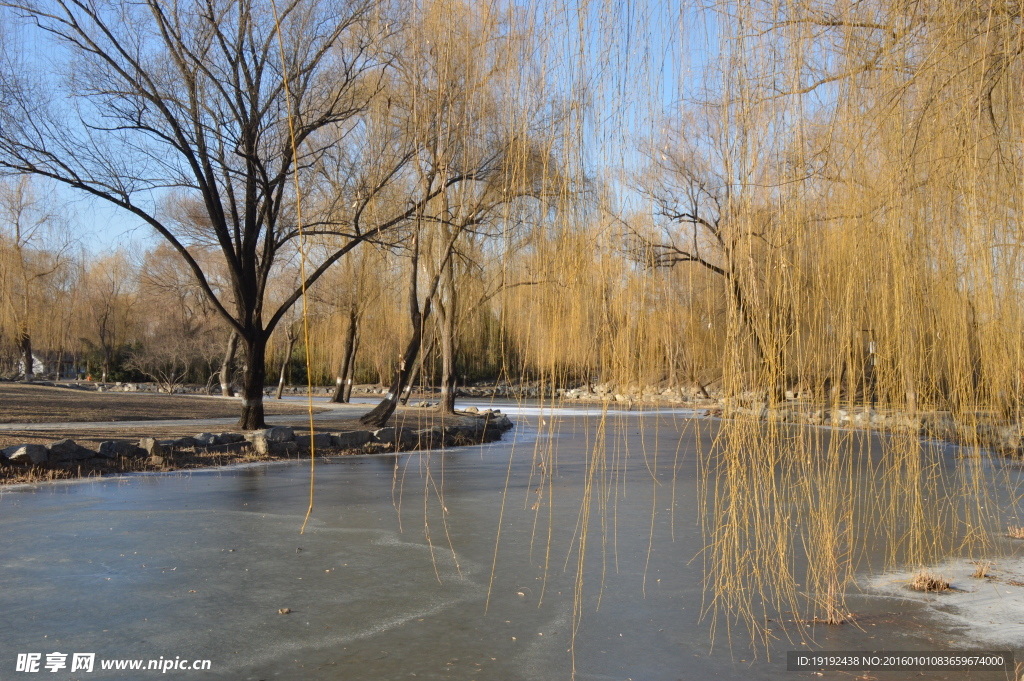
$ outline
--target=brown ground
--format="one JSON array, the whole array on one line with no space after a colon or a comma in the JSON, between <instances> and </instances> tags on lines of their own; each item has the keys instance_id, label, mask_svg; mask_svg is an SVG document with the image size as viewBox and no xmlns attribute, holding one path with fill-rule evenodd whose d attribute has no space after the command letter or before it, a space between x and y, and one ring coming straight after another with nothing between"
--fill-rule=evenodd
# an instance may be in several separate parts
<instances>
[{"instance_id":1,"label":"brown ground","mask_svg":"<svg viewBox=\"0 0 1024 681\"><path fill-rule=\"evenodd\" d=\"M200 396L144 393L99 392L60 387L36 386L2 381L0 385L0 423L28 423L126 421L183 418L215 418L238 417L241 402ZM306 413L306 408L301 405L277 402L269 399L264 402L267 415L279 414Z\"/></svg>"},{"instance_id":2,"label":"brown ground","mask_svg":"<svg viewBox=\"0 0 1024 681\"><path fill-rule=\"evenodd\" d=\"M54 426L45 430L0 430L0 449L17 444L35 443L47 445L65 437L95 451L104 440L137 440L145 436L163 439L193 436L201 432L239 432L233 424L198 426L188 423L188 419L235 418L240 410L240 402L185 395L122 393L99 393L66 388L0 383L0 423L108 422L183 419L180 426L112 426L96 429ZM116 462L89 462L71 469L55 466L30 467L0 466L0 485L137 471L167 470L142 460L121 459ZM236 453L179 452L173 465L176 469L216 466L251 461L272 461L281 457L261 456L250 450ZM372 407L362 404L339 408L315 407L317 432L367 429L357 419ZM408 408L398 410L387 425L415 429L438 425L466 425L477 420L474 416L442 416L433 410ZM284 403L269 399L264 402L267 415L288 415L287 423L298 430L308 428L308 411L305 405ZM389 447L370 444L356 452L331 451L324 454L365 453L369 451L386 451Z\"/></svg>"}]
</instances>

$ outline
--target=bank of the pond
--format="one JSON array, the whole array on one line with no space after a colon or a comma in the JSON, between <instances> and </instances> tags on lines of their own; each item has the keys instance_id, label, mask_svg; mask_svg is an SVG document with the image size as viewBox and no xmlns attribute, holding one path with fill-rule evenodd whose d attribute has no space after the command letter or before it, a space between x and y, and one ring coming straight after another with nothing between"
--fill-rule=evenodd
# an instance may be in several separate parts
<instances>
[{"instance_id":1,"label":"bank of the pond","mask_svg":"<svg viewBox=\"0 0 1024 681\"><path fill-rule=\"evenodd\" d=\"M424 409L404 409L393 417L393 425L373 430L362 428L356 419L335 419L333 423L320 423L310 432L308 424L276 425L266 429L246 432L204 432L186 436L191 421L156 428L138 424L92 428L93 424L52 424L52 429L5 433L5 439L17 441L0 450L0 484L19 484L130 473L208 468L251 462L284 461L311 455L334 456L401 452L425 449L440 449L495 441L514 424L498 410L478 410L471 406L467 411L447 415Z\"/></svg>"}]
</instances>

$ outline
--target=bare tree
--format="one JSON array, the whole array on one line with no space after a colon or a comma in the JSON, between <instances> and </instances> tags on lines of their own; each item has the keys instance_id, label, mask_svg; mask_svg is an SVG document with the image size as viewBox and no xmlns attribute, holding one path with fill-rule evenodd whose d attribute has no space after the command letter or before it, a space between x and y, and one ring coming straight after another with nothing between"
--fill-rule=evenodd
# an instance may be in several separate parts
<instances>
[{"instance_id":1,"label":"bare tree","mask_svg":"<svg viewBox=\"0 0 1024 681\"><path fill-rule=\"evenodd\" d=\"M758 156L766 151L751 120L739 130L722 121L724 105L706 103L696 107L648 150L651 162L639 187L653 205L653 220L635 216L625 221L632 258L654 268L693 264L723 281L726 307L739 321L737 328L747 334L759 366L773 378L772 397L781 397L783 387L783 353L792 325L791 311L771 298L772 287L764 283L771 255L780 255L792 236L783 236L777 223L771 187L778 179L767 175L772 165ZM748 150L741 154L734 150L738 145Z\"/></svg>"},{"instance_id":2,"label":"bare tree","mask_svg":"<svg viewBox=\"0 0 1024 681\"><path fill-rule=\"evenodd\" d=\"M165 238L187 265L212 306L238 335L244 349L243 407L239 427L263 427L264 356L268 338L284 314L303 293L300 285L270 309L264 296L280 253L292 248L300 233L294 206L296 173L300 187L330 148L341 146L365 121L392 57L384 47L392 28L379 4L366 0L291 0L280 5L280 48L271 4L262 0L198 2L170 5L153 0L95 5L66 0L4 2L4 21L18 20L33 39L51 39L54 58L68 73L52 87L15 60L7 60L0 76L4 106L0 112L0 168L48 177L136 216ZM411 155L402 147L385 144L347 155L367 168L351 185L355 192L325 219L310 222L308 235L323 238L321 249L309 249L310 262L304 285L309 288L331 265L363 241L403 223L416 212L416 205L401 204L388 216L376 208L379 198ZM160 213L158 199L170 190L185 195L200 207L203 221L176 221ZM218 248L228 280L219 291L189 249L199 243Z\"/></svg>"},{"instance_id":3,"label":"bare tree","mask_svg":"<svg viewBox=\"0 0 1024 681\"><path fill-rule=\"evenodd\" d=\"M188 380L203 377L212 357L219 355L218 330L220 318L210 302L183 262L169 245L163 244L146 254L140 269L139 282L139 306L148 311L138 344L128 361L129 366L149 376L167 391L172 391ZM198 261L206 260L198 248L192 255Z\"/></svg>"}]
</instances>

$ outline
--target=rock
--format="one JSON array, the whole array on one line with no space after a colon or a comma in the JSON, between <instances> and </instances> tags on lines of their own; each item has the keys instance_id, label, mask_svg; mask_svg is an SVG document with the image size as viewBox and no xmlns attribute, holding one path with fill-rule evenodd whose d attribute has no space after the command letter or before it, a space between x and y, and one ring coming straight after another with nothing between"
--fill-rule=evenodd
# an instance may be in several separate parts
<instances>
[{"instance_id":1,"label":"rock","mask_svg":"<svg viewBox=\"0 0 1024 681\"><path fill-rule=\"evenodd\" d=\"M494 427L504 431L512 428L513 424L508 417L496 410L492 413L496 416L492 416L488 421L488 427Z\"/></svg>"},{"instance_id":2,"label":"rock","mask_svg":"<svg viewBox=\"0 0 1024 681\"><path fill-rule=\"evenodd\" d=\"M334 445L330 433L314 433L312 441L315 450L321 450L330 448ZM295 444L299 450L310 450L310 435L297 435L295 438Z\"/></svg>"},{"instance_id":3,"label":"rock","mask_svg":"<svg viewBox=\"0 0 1024 681\"><path fill-rule=\"evenodd\" d=\"M70 439L62 439L49 445L49 461L69 462L85 460L93 457L95 452L79 445Z\"/></svg>"},{"instance_id":4,"label":"rock","mask_svg":"<svg viewBox=\"0 0 1024 681\"><path fill-rule=\"evenodd\" d=\"M441 445L444 441L444 429L440 426L432 426L434 427L412 431L416 437L419 447L428 448L432 448Z\"/></svg>"},{"instance_id":5,"label":"rock","mask_svg":"<svg viewBox=\"0 0 1024 681\"><path fill-rule=\"evenodd\" d=\"M145 450L128 442L120 441L105 441L100 444L98 451L98 457L105 459L115 459L119 457L134 458L142 458L148 455Z\"/></svg>"},{"instance_id":6,"label":"rock","mask_svg":"<svg viewBox=\"0 0 1024 681\"><path fill-rule=\"evenodd\" d=\"M49 455L49 451L45 446L37 444L25 444L9 447L3 450L3 455L8 459L14 462L24 463L39 464L47 462Z\"/></svg>"},{"instance_id":7,"label":"rock","mask_svg":"<svg viewBox=\"0 0 1024 681\"><path fill-rule=\"evenodd\" d=\"M402 428L386 427L373 432L374 441L385 443L390 443L396 446L396 449L412 447L419 441L413 430L406 428Z\"/></svg>"},{"instance_id":8,"label":"rock","mask_svg":"<svg viewBox=\"0 0 1024 681\"><path fill-rule=\"evenodd\" d=\"M273 442L269 443L269 454L273 456L288 457L298 455L298 445L293 441L289 441L287 442Z\"/></svg>"},{"instance_id":9,"label":"rock","mask_svg":"<svg viewBox=\"0 0 1024 681\"><path fill-rule=\"evenodd\" d=\"M362 430L344 431L336 433L331 436L333 446L337 448L346 449L360 447L368 443L373 439L373 435L370 431Z\"/></svg>"},{"instance_id":10,"label":"rock","mask_svg":"<svg viewBox=\"0 0 1024 681\"><path fill-rule=\"evenodd\" d=\"M224 433L220 433L217 438L219 444L226 444L243 442L245 438L242 434L229 432Z\"/></svg>"},{"instance_id":11,"label":"rock","mask_svg":"<svg viewBox=\"0 0 1024 681\"><path fill-rule=\"evenodd\" d=\"M462 410L466 413L475 414L479 413L479 411L477 407L473 406L469 406Z\"/></svg>"},{"instance_id":12,"label":"rock","mask_svg":"<svg viewBox=\"0 0 1024 681\"><path fill-rule=\"evenodd\" d=\"M295 436L293 428L284 426L279 426L266 429L262 432L268 442L289 442L294 440Z\"/></svg>"},{"instance_id":13,"label":"rock","mask_svg":"<svg viewBox=\"0 0 1024 681\"><path fill-rule=\"evenodd\" d=\"M291 428L284 428L278 429L272 428L247 434L247 438L257 453L266 456L289 456L297 454L298 447L294 440L294 434ZM280 432L274 433L275 430L284 430L293 437L289 440L271 439L284 437L285 433Z\"/></svg>"},{"instance_id":14,"label":"rock","mask_svg":"<svg viewBox=\"0 0 1024 681\"><path fill-rule=\"evenodd\" d=\"M197 445L202 446L211 446L220 444L219 438L212 433L204 432L193 437Z\"/></svg>"},{"instance_id":15,"label":"rock","mask_svg":"<svg viewBox=\"0 0 1024 681\"><path fill-rule=\"evenodd\" d=\"M146 455L153 457L161 457L165 455L166 451L160 442L150 437L145 437L140 439L138 447L145 451Z\"/></svg>"},{"instance_id":16,"label":"rock","mask_svg":"<svg viewBox=\"0 0 1024 681\"><path fill-rule=\"evenodd\" d=\"M163 455L150 456L147 461L151 465L163 467L168 467L172 466L174 462L172 457L167 453Z\"/></svg>"},{"instance_id":17,"label":"rock","mask_svg":"<svg viewBox=\"0 0 1024 681\"><path fill-rule=\"evenodd\" d=\"M142 438L139 444L141 449L145 451L148 455L148 462L152 465L164 467L171 465L173 462L172 452L164 447L161 443L151 438Z\"/></svg>"},{"instance_id":18,"label":"rock","mask_svg":"<svg viewBox=\"0 0 1024 681\"><path fill-rule=\"evenodd\" d=\"M253 448L257 454L265 456L270 454L271 444L269 440L265 437L264 431L258 431L254 433L247 434L246 439L252 444Z\"/></svg>"}]
</instances>

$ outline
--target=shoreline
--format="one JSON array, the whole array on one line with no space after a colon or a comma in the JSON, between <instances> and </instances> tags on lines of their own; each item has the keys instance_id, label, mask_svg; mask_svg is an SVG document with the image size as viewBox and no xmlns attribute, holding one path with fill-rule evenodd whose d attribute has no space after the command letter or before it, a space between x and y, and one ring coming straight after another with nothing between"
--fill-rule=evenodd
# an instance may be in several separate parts
<instances>
[{"instance_id":1,"label":"shoreline","mask_svg":"<svg viewBox=\"0 0 1024 681\"><path fill-rule=\"evenodd\" d=\"M499 410L472 410L444 416L434 411L407 409L396 414L389 426L373 430L352 426L351 418L335 424L334 428L315 426L311 436L308 426L275 425L258 431L209 433L167 438L167 434L186 432L192 424L186 421L177 426L150 428L137 424L108 430L117 432L117 436L104 440L95 448L86 447L66 437L50 443L26 442L12 445L0 451L0 488L81 479L96 479L131 474L216 469L243 464L296 461L312 454L332 458L347 456L390 454L426 450L438 450L497 441L515 425ZM60 435L76 435L73 425L70 431Z\"/></svg>"}]
</instances>

